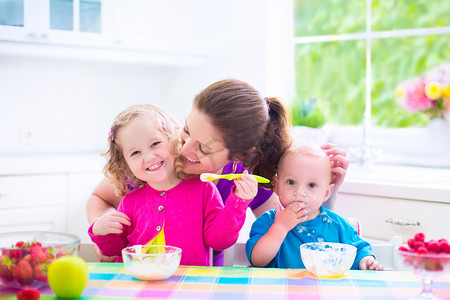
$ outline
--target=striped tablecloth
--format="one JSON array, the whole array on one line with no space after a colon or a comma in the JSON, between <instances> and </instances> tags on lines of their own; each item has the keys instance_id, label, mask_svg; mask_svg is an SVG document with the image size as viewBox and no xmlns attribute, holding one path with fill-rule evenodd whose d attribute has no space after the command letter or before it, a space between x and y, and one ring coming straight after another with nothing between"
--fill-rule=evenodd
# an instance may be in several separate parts
<instances>
[{"instance_id":1,"label":"striped tablecloth","mask_svg":"<svg viewBox=\"0 0 450 300\"><path fill-rule=\"evenodd\" d=\"M154 282L136 280L127 272L123 264L107 263L89 263L89 282L82 295L83 299L205 299L229 299L234 300L245 299L268 300L289 299L405 299L418 295L421 290L421 283L420 278L410 272L396 271L350 271L340 278L320 278L302 269L227 268L207 267L179 267L175 275L166 280ZM444 299L450 299L450 275L437 277L433 285L434 294ZM0 285L0 299L15 299L13 290ZM49 288L41 290L41 299L57 299Z\"/></svg>"}]
</instances>

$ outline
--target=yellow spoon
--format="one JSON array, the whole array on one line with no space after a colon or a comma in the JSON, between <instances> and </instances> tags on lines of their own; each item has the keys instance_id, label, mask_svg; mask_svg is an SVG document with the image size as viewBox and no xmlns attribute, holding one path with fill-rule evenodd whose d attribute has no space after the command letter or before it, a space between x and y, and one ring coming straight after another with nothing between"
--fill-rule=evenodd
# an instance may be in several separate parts
<instances>
[{"instance_id":1,"label":"yellow spoon","mask_svg":"<svg viewBox=\"0 0 450 300\"><path fill-rule=\"evenodd\" d=\"M240 178L243 174L230 174L220 175L212 173L203 173L200 175L200 179L205 182L207 181L211 181L219 179L226 179L231 180ZM259 183L268 183L271 181L270 180L258 175L248 174L254 177Z\"/></svg>"}]
</instances>

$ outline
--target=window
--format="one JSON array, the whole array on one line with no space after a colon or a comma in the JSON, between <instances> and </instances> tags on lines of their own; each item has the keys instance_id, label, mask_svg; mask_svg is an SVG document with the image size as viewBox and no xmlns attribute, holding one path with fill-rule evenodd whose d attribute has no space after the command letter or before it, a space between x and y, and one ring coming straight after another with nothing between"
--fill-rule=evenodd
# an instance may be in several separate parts
<instances>
[{"instance_id":1,"label":"window","mask_svg":"<svg viewBox=\"0 0 450 300\"><path fill-rule=\"evenodd\" d=\"M293 13L295 84L295 96L294 103L313 103L325 116L329 123L348 128L352 126L360 128L362 136L361 145L367 146L369 139L384 139L386 131L391 136L396 132L405 138L420 126L423 130L429 121L425 113L410 113L401 106L396 96L397 87L406 80L423 75L433 68L450 60L450 1L430 0L325 0L321 1L309 0L294 0ZM343 146L355 146L356 141L342 140ZM450 136L441 136L448 141L449 145L440 143L437 147L450 146ZM393 137L392 143L401 142ZM376 141L371 146L380 147ZM414 143L422 143L423 141L410 141ZM395 131L393 128L406 128ZM439 162L435 166L442 166Z\"/></svg>"}]
</instances>

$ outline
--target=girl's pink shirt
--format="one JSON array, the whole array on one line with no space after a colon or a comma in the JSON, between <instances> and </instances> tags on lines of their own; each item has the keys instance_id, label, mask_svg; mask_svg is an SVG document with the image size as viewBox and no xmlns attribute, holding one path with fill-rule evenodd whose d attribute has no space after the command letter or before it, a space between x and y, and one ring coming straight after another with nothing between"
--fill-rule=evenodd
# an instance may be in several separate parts
<instances>
[{"instance_id":1,"label":"girl's pink shirt","mask_svg":"<svg viewBox=\"0 0 450 300\"><path fill-rule=\"evenodd\" d=\"M118 255L116 262L122 262L121 251L124 247L135 245L144 245L154 238L164 226L166 245L176 246L182 249L181 265L187 265L210 266L210 248L217 250L223 250L233 245L237 240L241 229L245 221L246 209L251 200L242 200L234 194L234 187L226 201L225 207L216 186L210 182L203 182L198 179L189 179L181 182L173 188L167 191L158 191L147 185L143 188L131 192L125 196L118 207L118 211L124 213L130 217L131 226L123 226L123 234L109 234L105 236L99 236L92 233L92 224L88 231L93 242L97 244L102 253L109 256Z\"/></svg>"}]
</instances>

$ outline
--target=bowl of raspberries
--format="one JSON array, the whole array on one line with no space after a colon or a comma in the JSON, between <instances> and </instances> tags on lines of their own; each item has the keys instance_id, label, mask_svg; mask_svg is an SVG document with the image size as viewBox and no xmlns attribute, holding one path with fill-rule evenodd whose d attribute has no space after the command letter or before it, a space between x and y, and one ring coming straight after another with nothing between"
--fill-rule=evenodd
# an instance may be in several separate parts
<instances>
[{"instance_id":1,"label":"bowl of raspberries","mask_svg":"<svg viewBox=\"0 0 450 300\"><path fill-rule=\"evenodd\" d=\"M444 238L440 239L434 239L426 240L424 233L417 233L414 237L408 240L406 245L399 247L398 252L404 265L418 275L422 277L423 289L418 299L436 299L432 292L431 285L435 275L448 273L450 269L450 248L448 240Z\"/></svg>"},{"instance_id":2,"label":"bowl of raspberries","mask_svg":"<svg viewBox=\"0 0 450 300\"><path fill-rule=\"evenodd\" d=\"M3 284L10 287L19 289L28 288L35 288L37 289L48 286L47 273L48 267L52 261L61 256L72 255L78 256L80 244L80 238L75 235L64 233L40 231L24 231L22 232L9 232L0 234L0 247L1 251L0 264L0 279Z\"/></svg>"}]
</instances>

